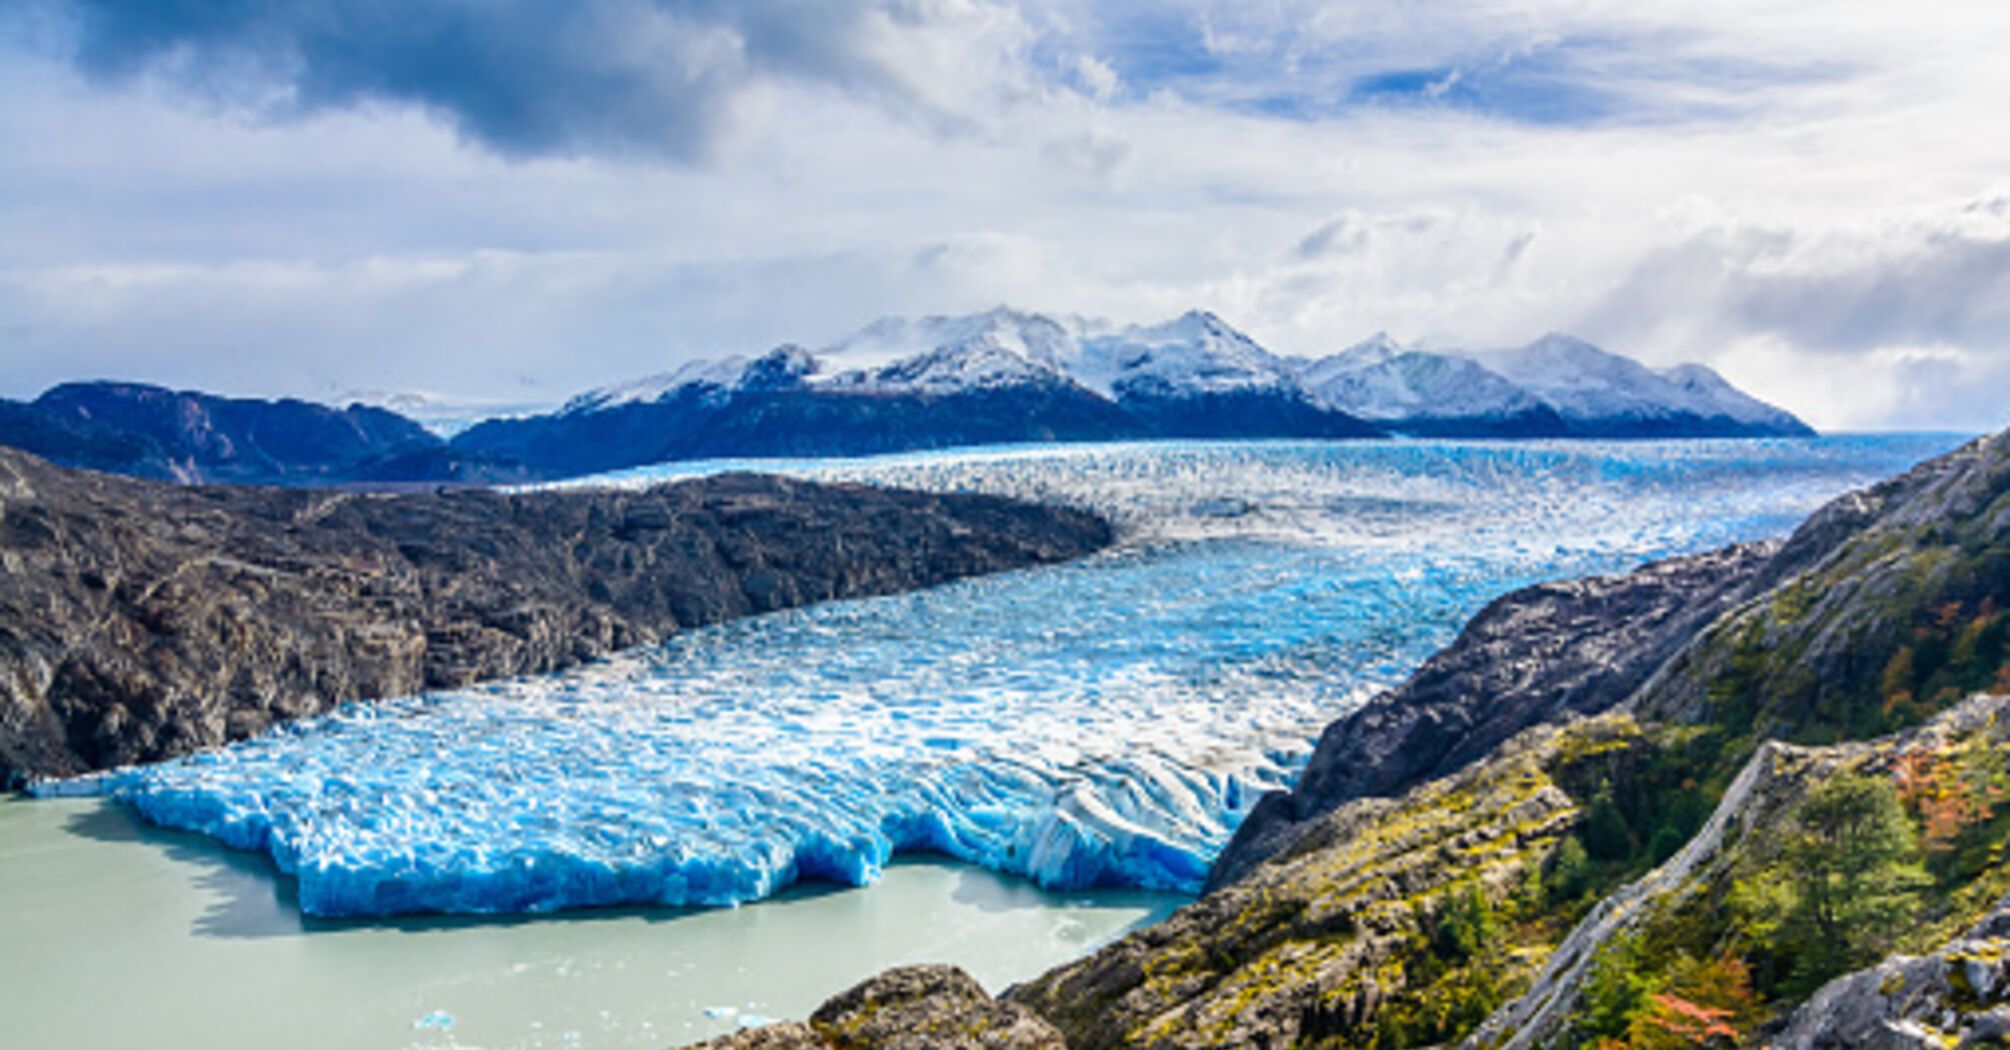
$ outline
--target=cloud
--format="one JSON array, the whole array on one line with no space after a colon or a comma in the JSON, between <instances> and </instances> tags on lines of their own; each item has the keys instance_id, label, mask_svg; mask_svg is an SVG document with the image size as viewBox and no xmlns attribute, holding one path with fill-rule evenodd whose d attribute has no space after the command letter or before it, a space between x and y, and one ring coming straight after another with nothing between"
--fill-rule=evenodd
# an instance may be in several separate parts
<instances>
[{"instance_id":1,"label":"cloud","mask_svg":"<svg viewBox=\"0 0 2010 1050\"><path fill-rule=\"evenodd\" d=\"M1394 0L1363 0L1343 5L1306 0L1283 0L1262 4L1105 2L1075 10L1068 20L1080 46L1096 51L1112 71L1140 91L1162 90L1190 100L1295 119L1327 119L1364 108L1464 113L1535 125L1722 120L1754 110L1774 88L1844 77L1851 67L1829 56L1803 56L1796 49L1697 28L1695 4L1675 9L1647 1L1621 9L1553 3L1509 4L1486 0L1417 4Z\"/></svg>"},{"instance_id":2,"label":"cloud","mask_svg":"<svg viewBox=\"0 0 2010 1050\"><path fill-rule=\"evenodd\" d=\"M1010 88L1026 33L1013 10L976 0L878 0L861 4L776 0L205 0L199 3L163 3L156 0L60 0L55 6L71 19L74 62L91 76L108 83L152 74L223 103L276 119L381 103L416 106L445 120L466 137L504 155L652 155L684 160L703 158L731 128L763 85L782 78L836 90L934 126L957 127L990 105L981 94Z\"/></svg>"},{"instance_id":3,"label":"cloud","mask_svg":"<svg viewBox=\"0 0 2010 1050\"><path fill-rule=\"evenodd\" d=\"M1112 66L1093 55L1084 54L1077 57L1074 70L1076 81L1093 97L1101 101L1107 101L1114 97L1122 85L1121 79Z\"/></svg>"},{"instance_id":4,"label":"cloud","mask_svg":"<svg viewBox=\"0 0 2010 1050\"><path fill-rule=\"evenodd\" d=\"M103 0L21 0L16 9L65 12L53 35L0 30L0 388L16 396L73 374L129 375L267 395L406 385L512 398L526 376L555 396L711 354L832 338L880 313L950 312L999 304L1145 320L1207 306L1285 353L1325 352L1377 329L1442 345L1509 345L1561 327L1660 365L1698 358L1824 426L2002 422L2006 193L1982 193L2010 168L2001 121L2010 75L1994 44L2010 32L2010 6L1952 1L1931 18L1868 0L1641 0L1621 6L1526 0L1229 3L1225 0L749 0L741 4L624 0L308 4L301 0L111 7ZM1554 86L1598 101L1595 119L1540 119L1502 93ZM1349 97L1374 77L1392 78L1378 98Z\"/></svg>"},{"instance_id":5,"label":"cloud","mask_svg":"<svg viewBox=\"0 0 2010 1050\"><path fill-rule=\"evenodd\" d=\"M1723 358L1767 358L1798 363L1804 377L1825 374L1845 377L1823 396L1837 407L1810 411L1854 425L1892 417L1924 425L1983 424L2010 419L2010 192L1998 192L1937 208L1812 229L1745 224L1714 225L1647 253L1580 320L1582 329L1631 342L1685 345Z\"/></svg>"}]
</instances>

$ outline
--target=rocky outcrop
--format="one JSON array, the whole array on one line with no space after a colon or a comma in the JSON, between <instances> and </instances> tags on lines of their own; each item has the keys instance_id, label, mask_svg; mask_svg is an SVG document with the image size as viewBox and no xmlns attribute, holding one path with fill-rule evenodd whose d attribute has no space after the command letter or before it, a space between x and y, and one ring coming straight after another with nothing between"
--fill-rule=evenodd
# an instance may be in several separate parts
<instances>
[{"instance_id":1,"label":"rocky outcrop","mask_svg":"<svg viewBox=\"0 0 2010 1050\"><path fill-rule=\"evenodd\" d=\"M882 973L824 1003L807 1023L793 1022L752 1029L697 1045L708 1050L1065 1050L1060 1032L1024 1007L991 999L972 977L953 967L935 965L900 968Z\"/></svg>"},{"instance_id":2,"label":"rocky outcrop","mask_svg":"<svg viewBox=\"0 0 2010 1050\"><path fill-rule=\"evenodd\" d=\"M1653 563L1628 574L1549 583L1519 590L1492 602L1469 622L1455 642L1425 663L1406 683L1326 728L1298 784L1289 792L1274 792L1259 802L1210 872L1211 887L1233 882L1290 842L1308 822L1355 798L1395 795L1417 784L1453 773L1532 725L1603 711L1623 701L1676 650L1748 592L1778 547L1764 542Z\"/></svg>"},{"instance_id":3,"label":"rocky outcrop","mask_svg":"<svg viewBox=\"0 0 2010 1050\"><path fill-rule=\"evenodd\" d=\"M1936 1050L2010 1046L2010 897L2005 898L1982 920L1951 943L1926 956L1896 956L1828 983L1797 1011L1769 1044L1777 1050Z\"/></svg>"},{"instance_id":4,"label":"rocky outcrop","mask_svg":"<svg viewBox=\"0 0 2010 1050\"><path fill-rule=\"evenodd\" d=\"M1582 808L1557 777L1582 755L1627 747L1636 734L1628 720L1610 717L1569 726L1530 729L1461 773L1417 787L1398 799L1357 799L1314 821L1283 851L1166 920L1006 993L1061 1027L1075 1050L1140 1046L1159 1048L1262 1048L1304 1045L1375 1046L1377 1030L1401 1031L1406 1045L1438 1041L1459 1003L1488 1002L1497 988L1528 977L1529 959L1486 949L1477 933L1543 865L1581 818Z\"/></svg>"},{"instance_id":5,"label":"rocky outcrop","mask_svg":"<svg viewBox=\"0 0 2010 1050\"><path fill-rule=\"evenodd\" d=\"M276 722L321 712L343 701L400 695L515 674L548 672L697 625L822 600L890 593L975 574L1075 558L1111 542L1109 525L1086 513L973 495L933 495L736 474L640 490L507 493L481 490L395 495L276 489L182 487L65 470L22 453L0 449L0 777L10 782L163 758L247 736Z\"/></svg>"}]
</instances>

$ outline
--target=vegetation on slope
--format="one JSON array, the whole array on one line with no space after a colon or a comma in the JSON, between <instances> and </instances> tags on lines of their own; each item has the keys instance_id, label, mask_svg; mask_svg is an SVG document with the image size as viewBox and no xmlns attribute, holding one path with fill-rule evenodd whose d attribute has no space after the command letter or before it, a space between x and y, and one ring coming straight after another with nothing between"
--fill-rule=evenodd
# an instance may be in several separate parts
<instances>
[{"instance_id":1,"label":"vegetation on slope","mask_svg":"<svg viewBox=\"0 0 2010 1050\"><path fill-rule=\"evenodd\" d=\"M1401 1047L1455 1039L1524 987L1569 923L1558 919L1591 892L1590 862L1568 860L1593 798L1565 786L1586 783L1639 747L1641 736L1629 718L1610 716L1573 725L1532 729L1477 766L1412 790L1399 800L1365 799L1342 806L1248 876L1201 899L1162 923L1010 993L1057 1024L1075 1047Z\"/></svg>"},{"instance_id":2,"label":"vegetation on slope","mask_svg":"<svg viewBox=\"0 0 2010 1050\"><path fill-rule=\"evenodd\" d=\"M1826 982L1892 954L1927 952L1972 924L2010 889L2010 867L2003 854L2010 813L2001 803L2010 783L2010 734L2002 720L2010 700L1980 700L1919 731L1864 744L1808 749L1770 747L1755 760L1765 765L1760 787L1735 807L1735 828L1717 852L1650 896L1633 916L1600 944L1565 1023L1539 1041L1544 1044L1642 1047L1732 1045L1756 1038Z\"/></svg>"}]
</instances>

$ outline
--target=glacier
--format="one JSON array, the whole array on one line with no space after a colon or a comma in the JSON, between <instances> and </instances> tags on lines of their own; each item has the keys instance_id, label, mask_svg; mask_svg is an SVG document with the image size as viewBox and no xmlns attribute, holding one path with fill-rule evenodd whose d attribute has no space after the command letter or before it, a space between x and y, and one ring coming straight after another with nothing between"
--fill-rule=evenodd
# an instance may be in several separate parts
<instances>
[{"instance_id":1,"label":"glacier","mask_svg":"<svg viewBox=\"0 0 2010 1050\"><path fill-rule=\"evenodd\" d=\"M1092 507L1119 525L1117 548L1081 562L969 580L927 591L799 609L700 629L572 671L345 708L219 750L36 788L41 794L104 793L151 820L266 854L296 882L301 910L326 917L428 912L513 913L610 904L731 905L761 899L802 878L868 884L897 852L930 850L1059 887L1126 886L1192 891L1257 797L1294 779L1322 726L1376 690L1400 680L1490 598L1520 585L1783 532L1822 501L1955 445L1950 435L1641 443L1323 442L1165 443L993 448L846 460L679 463L581 481L621 487L740 468L949 491L986 491Z\"/></svg>"}]
</instances>

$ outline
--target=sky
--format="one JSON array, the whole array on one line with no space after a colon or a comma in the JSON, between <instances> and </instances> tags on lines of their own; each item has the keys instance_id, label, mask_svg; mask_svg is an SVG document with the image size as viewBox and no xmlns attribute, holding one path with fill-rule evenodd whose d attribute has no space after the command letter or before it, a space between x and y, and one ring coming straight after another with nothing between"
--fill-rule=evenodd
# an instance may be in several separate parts
<instances>
[{"instance_id":1,"label":"sky","mask_svg":"<svg viewBox=\"0 0 2010 1050\"><path fill-rule=\"evenodd\" d=\"M1143 322L1208 308L1279 353L1319 356L1381 331L1428 347L1489 349L1563 330L1656 365L1698 360L1824 429L1994 429L2010 424L2010 4L1997 0L1367 0L1310 4L1283 0L344 0L0 0L0 396L28 396L65 379L120 377L246 395L338 398L360 391L423 391L502 404L546 402L698 358L831 342L881 315L971 312L998 305Z\"/></svg>"}]
</instances>

